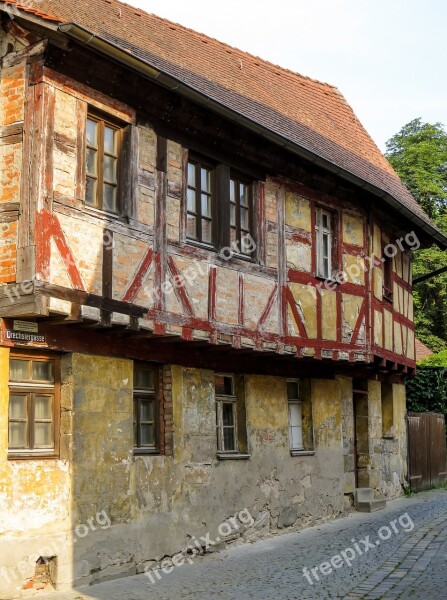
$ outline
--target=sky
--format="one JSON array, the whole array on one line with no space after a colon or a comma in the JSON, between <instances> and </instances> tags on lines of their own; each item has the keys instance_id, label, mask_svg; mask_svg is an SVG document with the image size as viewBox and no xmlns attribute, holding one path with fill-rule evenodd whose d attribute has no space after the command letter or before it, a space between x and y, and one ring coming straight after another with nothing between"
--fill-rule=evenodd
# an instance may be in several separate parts
<instances>
[{"instance_id":1,"label":"sky","mask_svg":"<svg viewBox=\"0 0 447 600\"><path fill-rule=\"evenodd\" d=\"M447 49L447 2L443 0L284 0L226 0L217 2L208 0L126 0L132 5L184 25L296 72L334 85L340 90L380 149L385 152L385 142L410 121L420 116L424 122L440 122L447 126L447 80L446 73Z\"/></svg>"}]
</instances>

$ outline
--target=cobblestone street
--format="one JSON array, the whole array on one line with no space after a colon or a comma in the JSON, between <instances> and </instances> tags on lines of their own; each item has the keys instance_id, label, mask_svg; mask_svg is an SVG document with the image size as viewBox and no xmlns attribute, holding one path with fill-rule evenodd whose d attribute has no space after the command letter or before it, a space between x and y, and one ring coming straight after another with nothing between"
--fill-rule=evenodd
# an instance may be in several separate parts
<instances>
[{"instance_id":1,"label":"cobblestone street","mask_svg":"<svg viewBox=\"0 0 447 600\"><path fill-rule=\"evenodd\" d=\"M370 514L355 513L346 518L299 532L287 534L196 559L194 564L176 568L172 573L153 583L144 575L112 581L71 592L47 594L41 598L56 600L172 600L180 598L236 600L257 599L304 600L341 599L345 600L402 599L421 600L429 596L431 600L446 600L447 570L444 565L447 549L447 492L442 489L388 503L386 510ZM302 572L307 567L307 576Z\"/></svg>"}]
</instances>

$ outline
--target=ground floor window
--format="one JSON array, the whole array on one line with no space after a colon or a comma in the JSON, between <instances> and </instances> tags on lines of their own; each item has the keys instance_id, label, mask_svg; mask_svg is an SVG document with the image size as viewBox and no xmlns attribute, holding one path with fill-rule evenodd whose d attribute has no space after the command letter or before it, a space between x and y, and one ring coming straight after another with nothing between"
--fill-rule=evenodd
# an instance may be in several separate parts
<instances>
[{"instance_id":1,"label":"ground floor window","mask_svg":"<svg viewBox=\"0 0 447 600\"><path fill-rule=\"evenodd\" d=\"M8 423L8 455L13 456L23 457L30 456L52 456L57 452L59 401L60 365L58 357L41 355L28 355L11 353L9 368L9 400Z\"/></svg>"},{"instance_id":2,"label":"ground floor window","mask_svg":"<svg viewBox=\"0 0 447 600\"><path fill-rule=\"evenodd\" d=\"M136 363L134 366L134 414L133 418L134 434L134 453L157 453L159 450L159 401L157 392L158 384L158 368L142 363Z\"/></svg>"},{"instance_id":3,"label":"ground floor window","mask_svg":"<svg viewBox=\"0 0 447 600\"><path fill-rule=\"evenodd\" d=\"M300 395L300 385L299 380L288 380L287 383L288 410L289 410L289 441L291 450L303 450L303 407Z\"/></svg>"}]
</instances>

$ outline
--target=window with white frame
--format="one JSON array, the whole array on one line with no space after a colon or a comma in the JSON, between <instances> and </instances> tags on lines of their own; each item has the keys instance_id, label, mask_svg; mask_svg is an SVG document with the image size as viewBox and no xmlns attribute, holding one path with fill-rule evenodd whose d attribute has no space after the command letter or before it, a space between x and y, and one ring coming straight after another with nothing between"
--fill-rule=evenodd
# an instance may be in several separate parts
<instances>
[{"instance_id":1,"label":"window with white frame","mask_svg":"<svg viewBox=\"0 0 447 600\"><path fill-rule=\"evenodd\" d=\"M332 235L333 226L332 222L333 218L331 213L321 208L316 208L316 261L317 275L324 278L329 278L332 274L332 241L333 233Z\"/></svg>"},{"instance_id":2,"label":"window with white frame","mask_svg":"<svg viewBox=\"0 0 447 600\"><path fill-rule=\"evenodd\" d=\"M217 443L219 452L235 453L239 451L238 444L237 417L237 406L238 398L235 391L235 383L233 375L217 374L215 375L216 417Z\"/></svg>"},{"instance_id":3,"label":"window with white frame","mask_svg":"<svg viewBox=\"0 0 447 600\"><path fill-rule=\"evenodd\" d=\"M299 380L287 380L287 391L289 414L289 432L290 450L303 450L303 404L300 395L300 385Z\"/></svg>"}]
</instances>

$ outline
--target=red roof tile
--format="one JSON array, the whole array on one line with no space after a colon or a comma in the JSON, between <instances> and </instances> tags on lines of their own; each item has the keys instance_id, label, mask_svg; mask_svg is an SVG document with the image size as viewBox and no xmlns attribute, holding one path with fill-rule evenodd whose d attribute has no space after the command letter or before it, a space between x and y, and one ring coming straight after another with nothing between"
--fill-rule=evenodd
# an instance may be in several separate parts
<instances>
[{"instance_id":1,"label":"red roof tile","mask_svg":"<svg viewBox=\"0 0 447 600\"><path fill-rule=\"evenodd\" d=\"M419 362L433 355L433 351L428 347L420 340L417 337L415 341L416 357L416 361Z\"/></svg>"},{"instance_id":2,"label":"red roof tile","mask_svg":"<svg viewBox=\"0 0 447 600\"><path fill-rule=\"evenodd\" d=\"M292 72L189 29L115 0L31 0L25 4L15 3L24 10L54 21L56 14L61 21L74 22L128 51L137 57L237 113L387 193L432 227L433 225L395 173L390 165L367 133L346 101L336 88Z\"/></svg>"}]
</instances>

